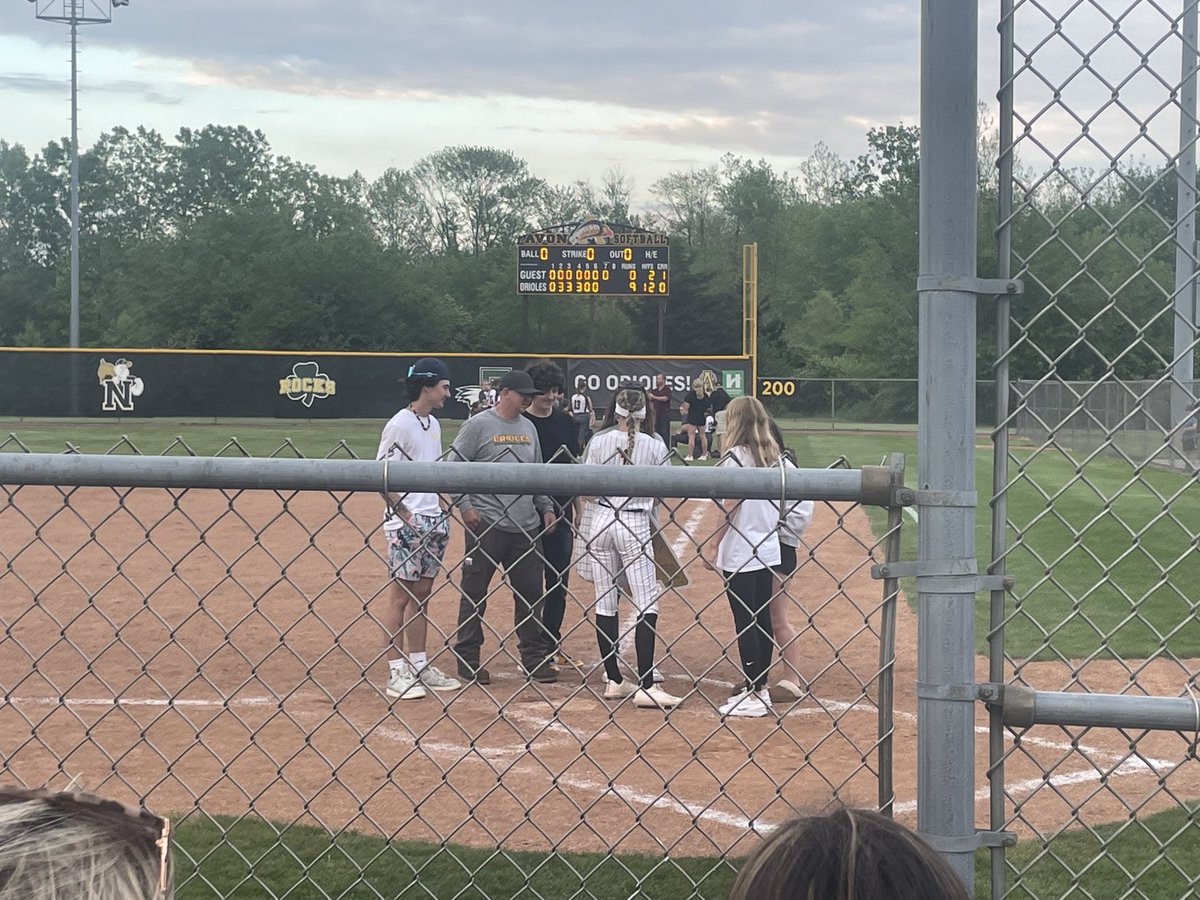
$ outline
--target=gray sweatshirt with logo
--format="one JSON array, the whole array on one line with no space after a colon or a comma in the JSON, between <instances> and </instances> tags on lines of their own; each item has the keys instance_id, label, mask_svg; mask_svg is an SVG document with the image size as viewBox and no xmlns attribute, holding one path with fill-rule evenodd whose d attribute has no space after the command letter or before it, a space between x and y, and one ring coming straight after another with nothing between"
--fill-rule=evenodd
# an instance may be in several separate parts
<instances>
[{"instance_id":1,"label":"gray sweatshirt with logo","mask_svg":"<svg viewBox=\"0 0 1200 900\"><path fill-rule=\"evenodd\" d=\"M543 463L536 427L521 414L516 420L505 419L493 409L488 409L468 419L456 436L446 457L447 461ZM553 509L552 500L546 495L496 495L474 494L463 496L456 501L460 510L477 509L485 523L504 531L534 533L541 532L542 514Z\"/></svg>"}]
</instances>

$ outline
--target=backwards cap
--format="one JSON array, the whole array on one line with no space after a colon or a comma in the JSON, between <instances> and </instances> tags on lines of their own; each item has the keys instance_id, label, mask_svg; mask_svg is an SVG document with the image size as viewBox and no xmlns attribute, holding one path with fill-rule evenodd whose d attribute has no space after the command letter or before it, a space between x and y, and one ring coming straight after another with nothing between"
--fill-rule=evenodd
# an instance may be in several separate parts
<instances>
[{"instance_id":1,"label":"backwards cap","mask_svg":"<svg viewBox=\"0 0 1200 900\"><path fill-rule=\"evenodd\" d=\"M430 378L436 381L451 380L450 371L444 362L434 357L425 357L418 360L409 367L406 377L411 378Z\"/></svg>"}]
</instances>

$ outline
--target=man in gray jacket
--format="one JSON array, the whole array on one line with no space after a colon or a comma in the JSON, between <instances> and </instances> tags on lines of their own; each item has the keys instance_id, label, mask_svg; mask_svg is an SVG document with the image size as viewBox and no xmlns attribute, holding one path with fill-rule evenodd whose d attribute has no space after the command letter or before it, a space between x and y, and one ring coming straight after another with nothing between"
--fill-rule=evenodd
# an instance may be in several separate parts
<instances>
[{"instance_id":1,"label":"man in gray jacket","mask_svg":"<svg viewBox=\"0 0 1200 900\"><path fill-rule=\"evenodd\" d=\"M490 675L479 659L484 639L483 622L490 583L497 566L503 566L514 596L514 622L523 669L532 680L544 683L557 681L557 674L548 659L551 649L541 622L543 561L538 554L538 536L555 528L554 508L549 496L475 494L462 496L457 502L467 532L455 649L460 677L483 684L490 684ZM454 439L447 460L482 462L543 462L535 426L521 414L538 390L527 372L513 369L501 380L495 406L468 419Z\"/></svg>"}]
</instances>

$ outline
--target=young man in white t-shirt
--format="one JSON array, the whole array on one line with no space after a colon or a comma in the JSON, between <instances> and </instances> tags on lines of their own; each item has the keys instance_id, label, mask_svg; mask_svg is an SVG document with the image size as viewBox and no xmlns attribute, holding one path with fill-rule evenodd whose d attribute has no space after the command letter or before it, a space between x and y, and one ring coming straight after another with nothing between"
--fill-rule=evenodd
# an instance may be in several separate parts
<instances>
[{"instance_id":1,"label":"young man in white t-shirt","mask_svg":"<svg viewBox=\"0 0 1200 900\"><path fill-rule=\"evenodd\" d=\"M404 700L426 697L427 690L452 691L461 688L461 682L428 663L426 644L428 625L426 606L435 578L440 569L449 538L449 518L436 493L414 492L390 495L384 529L388 550L388 565L391 582L382 622L389 635L389 676L386 688L387 696ZM391 465L402 465L407 461L437 461L442 455L440 426L432 411L441 408L450 395L450 371L440 359L429 357L416 361L404 381L410 403L394 415L383 428L377 459L387 459Z\"/></svg>"}]
</instances>

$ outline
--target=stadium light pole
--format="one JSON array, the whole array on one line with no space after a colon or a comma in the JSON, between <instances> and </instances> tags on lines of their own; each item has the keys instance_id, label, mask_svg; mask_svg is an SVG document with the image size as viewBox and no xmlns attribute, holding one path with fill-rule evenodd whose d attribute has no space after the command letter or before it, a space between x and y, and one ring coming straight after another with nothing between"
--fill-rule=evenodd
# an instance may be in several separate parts
<instances>
[{"instance_id":1,"label":"stadium light pole","mask_svg":"<svg viewBox=\"0 0 1200 900\"><path fill-rule=\"evenodd\" d=\"M111 22L113 7L128 6L130 0L110 0L94 0L29 0L35 7L35 15L40 20L70 25L71 105L70 163L70 260L71 264L70 283L71 295L69 337L69 346L77 349L80 345L79 268L79 176L78 153L78 72L77 63L79 26L87 24L106 24Z\"/></svg>"}]
</instances>

